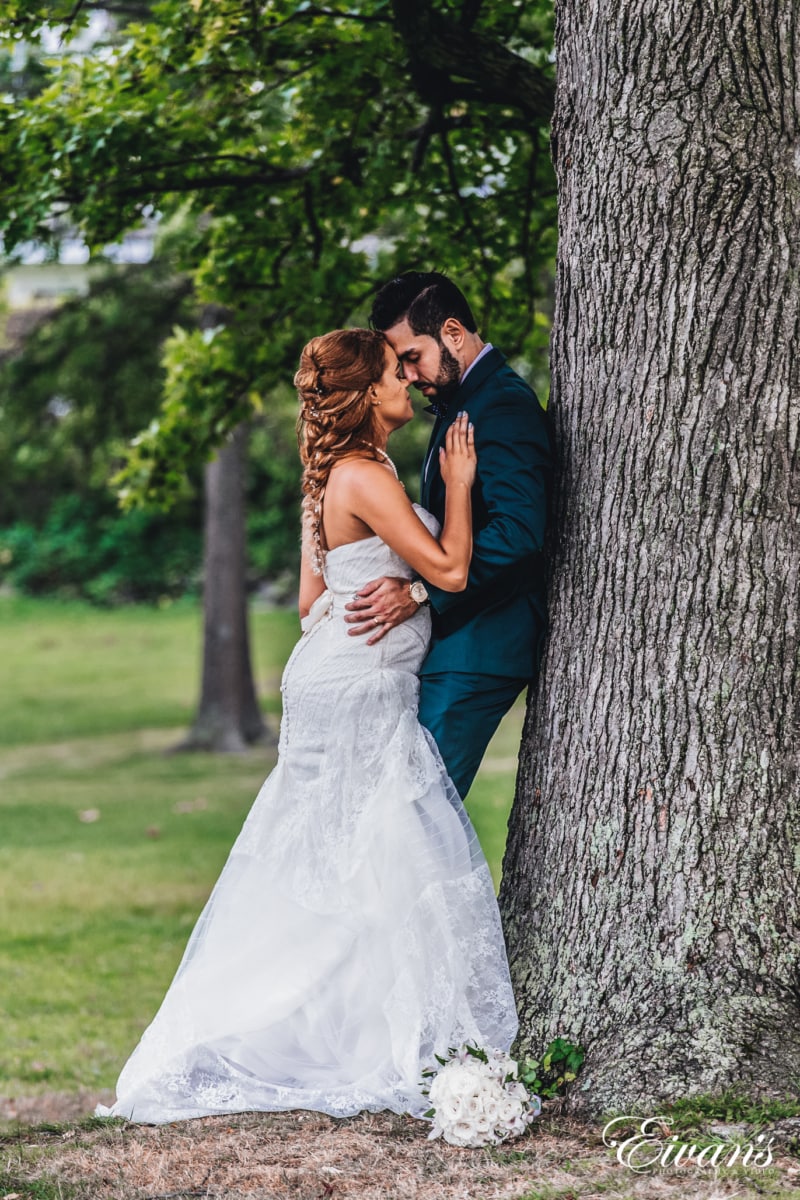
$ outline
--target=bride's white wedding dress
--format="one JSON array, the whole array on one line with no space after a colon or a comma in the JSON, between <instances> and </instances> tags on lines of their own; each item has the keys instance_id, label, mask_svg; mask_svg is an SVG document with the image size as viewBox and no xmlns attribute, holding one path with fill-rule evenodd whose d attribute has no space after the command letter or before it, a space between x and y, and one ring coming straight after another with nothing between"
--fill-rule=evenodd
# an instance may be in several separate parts
<instances>
[{"instance_id":1,"label":"bride's white wedding dress","mask_svg":"<svg viewBox=\"0 0 800 1200\"><path fill-rule=\"evenodd\" d=\"M518 1026L493 884L473 828L431 738L417 721L418 670L427 648L430 618L426 607L370 647L363 636L349 636L343 607L366 581L384 575L410 577L409 567L376 536L333 549L325 557L326 592L315 602L305 632L291 655L282 680L283 710L278 763L262 788L188 944L182 963L157 1015L119 1076L115 1106L97 1112L148 1123L251 1110L314 1109L338 1116L385 1109L421 1116L429 1105L420 1088L422 1070L464 1039L508 1051ZM418 515L434 533L439 530L434 518L417 506Z\"/></svg>"}]
</instances>

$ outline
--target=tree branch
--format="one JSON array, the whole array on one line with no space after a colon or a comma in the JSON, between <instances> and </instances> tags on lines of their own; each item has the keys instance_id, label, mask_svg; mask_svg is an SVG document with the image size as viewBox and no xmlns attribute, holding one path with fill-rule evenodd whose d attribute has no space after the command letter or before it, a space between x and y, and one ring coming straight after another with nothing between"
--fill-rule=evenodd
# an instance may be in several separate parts
<instances>
[{"instance_id":1,"label":"tree branch","mask_svg":"<svg viewBox=\"0 0 800 1200\"><path fill-rule=\"evenodd\" d=\"M146 0L125 2L125 0L83 0L82 8L91 11L97 11L106 12L112 15L120 15L138 18L148 18L151 14L151 9Z\"/></svg>"},{"instance_id":2,"label":"tree branch","mask_svg":"<svg viewBox=\"0 0 800 1200\"><path fill-rule=\"evenodd\" d=\"M270 33L296 22L319 16L355 20L365 24L391 24L391 17L378 14L365 14L357 12L343 11L325 7L309 6L293 13L282 21L267 24L266 29Z\"/></svg>"},{"instance_id":3,"label":"tree branch","mask_svg":"<svg viewBox=\"0 0 800 1200\"><path fill-rule=\"evenodd\" d=\"M425 122L412 132L415 136L414 150L411 165L411 171L416 172L420 170L423 164L429 143L437 130L446 128L440 109L431 109Z\"/></svg>"},{"instance_id":4,"label":"tree branch","mask_svg":"<svg viewBox=\"0 0 800 1200\"><path fill-rule=\"evenodd\" d=\"M310 174L312 167L283 168L268 166L248 172L223 171L198 174L187 171L175 176L158 177L160 172L171 171L196 164L230 161L245 164L256 164L258 160L242 155L195 155L189 158L142 164L143 169L125 174L121 172L105 181L103 190L120 199L134 199L172 193L189 192L206 188L211 190L254 185L278 186L292 184L304 179ZM87 192L80 186L69 190L58 199L69 205L78 204L85 200Z\"/></svg>"},{"instance_id":5,"label":"tree branch","mask_svg":"<svg viewBox=\"0 0 800 1200\"><path fill-rule=\"evenodd\" d=\"M316 216L313 192L310 181L307 180L304 186L304 206L309 228L312 238L312 263L315 268L319 266L324 243L323 235Z\"/></svg>"},{"instance_id":6,"label":"tree branch","mask_svg":"<svg viewBox=\"0 0 800 1200\"><path fill-rule=\"evenodd\" d=\"M461 11L460 22L465 28L471 29L475 22L480 12L482 5L482 0L464 0Z\"/></svg>"},{"instance_id":7,"label":"tree branch","mask_svg":"<svg viewBox=\"0 0 800 1200\"><path fill-rule=\"evenodd\" d=\"M431 105L445 104L464 97L467 89L471 98L487 103L498 103L516 110L533 120L547 122L551 119L555 92L553 80L541 69L528 62L492 37L464 26L433 10L428 0L392 0L395 25L408 53L411 76L420 98Z\"/></svg>"},{"instance_id":8,"label":"tree branch","mask_svg":"<svg viewBox=\"0 0 800 1200\"><path fill-rule=\"evenodd\" d=\"M68 30L69 29L80 13L81 10L84 6L85 0L77 0L65 23Z\"/></svg>"},{"instance_id":9,"label":"tree branch","mask_svg":"<svg viewBox=\"0 0 800 1200\"><path fill-rule=\"evenodd\" d=\"M465 233L471 238L482 256L485 256L483 241L472 219L466 199L461 192L458 180L454 161L446 130L442 128L440 135L442 150L452 194L460 209Z\"/></svg>"},{"instance_id":10,"label":"tree branch","mask_svg":"<svg viewBox=\"0 0 800 1200\"><path fill-rule=\"evenodd\" d=\"M285 184L301 179L309 172L298 169L296 173L287 172L282 174L255 171L251 173L213 173L162 179L155 178L107 181L103 190L116 198L133 200L165 194L252 186L254 184L266 185ZM69 206L79 204L86 199L86 191L74 189L57 198Z\"/></svg>"},{"instance_id":11,"label":"tree branch","mask_svg":"<svg viewBox=\"0 0 800 1200\"><path fill-rule=\"evenodd\" d=\"M306 166L293 168L269 166L265 169L261 160L258 156L229 153L218 154L193 154L187 157L161 161L149 162L145 164L149 172L189 166L193 164L228 162L254 167L256 175L268 177L272 182L291 182L304 177L309 173L311 168Z\"/></svg>"}]
</instances>

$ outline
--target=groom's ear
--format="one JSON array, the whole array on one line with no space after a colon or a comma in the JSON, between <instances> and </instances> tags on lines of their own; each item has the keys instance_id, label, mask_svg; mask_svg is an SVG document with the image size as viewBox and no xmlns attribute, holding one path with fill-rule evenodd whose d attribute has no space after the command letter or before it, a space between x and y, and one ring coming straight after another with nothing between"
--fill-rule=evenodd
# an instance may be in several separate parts
<instances>
[{"instance_id":1,"label":"groom's ear","mask_svg":"<svg viewBox=\"0 0 800 1200\"><path fill-rule=\"evenodd\" d=\"M455 318L449 317L445 321L441 327L440 334L440 339L444 345L446 345L451 352L456 354L463 350L466 331L464 326Z\"/></svg>"}]
</instances>

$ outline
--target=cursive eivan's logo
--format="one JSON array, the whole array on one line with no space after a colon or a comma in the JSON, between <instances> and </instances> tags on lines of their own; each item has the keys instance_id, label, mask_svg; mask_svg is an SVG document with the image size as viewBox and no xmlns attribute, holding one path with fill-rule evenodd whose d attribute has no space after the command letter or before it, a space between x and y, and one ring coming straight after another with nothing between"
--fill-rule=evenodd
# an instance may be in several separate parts
<instances>
[{"instance_id":1,"label":"cursive eivan's logo","mask_svg":"<svg viewBox=\"0 0 800 1200\"><path fill-rule=\"evenodd\" d=\"M639 1119L628 1116L613 1118L604 1126L602 1137L604 1145L616 1149L616 1159L635 1172L658 1166L674 1166L678 1164L715 1167L733 1165L738 1161L741 1166L768 1167L772 1162L772 1137L764 1146L765 1135L758 1135L753 1143L741 1144L734 1141L720 1141L698 1147L692 1143L680 1141L678 1135L665 1136L672 1121L662 1116L646 1118L639 1123L636 1132L621 1141L613 1135L616 1126L629 1126Z\"/></svg>"}]
</instances>

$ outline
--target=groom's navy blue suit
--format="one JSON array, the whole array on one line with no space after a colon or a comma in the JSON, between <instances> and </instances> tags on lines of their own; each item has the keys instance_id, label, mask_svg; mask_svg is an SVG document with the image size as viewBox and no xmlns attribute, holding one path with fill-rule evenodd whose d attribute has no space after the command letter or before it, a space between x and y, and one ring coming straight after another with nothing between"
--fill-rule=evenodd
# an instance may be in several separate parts
<instances>
[{"instance_id":1,"label":"groom's navy blue suit","mask_svg":"<svg viewBox=\"0 0 800 1200\"><path fill-rule=\"evenodd\" d=\"M419 720L432 733L461 798L465 797L499 721L525 686L536 678L546 630L546 605L543 548L553 456L547 419L533 391L507 364L503 355L493 347L471 368L434 426L422 471L421 503L443 523L446 490L440 475L438 450L457 412L466 409L475 429L478 474L472 490L473 552L466 590L454 594L426 583L432 607L432 641L421 671Z\"/></svg>"}]
</instances>

